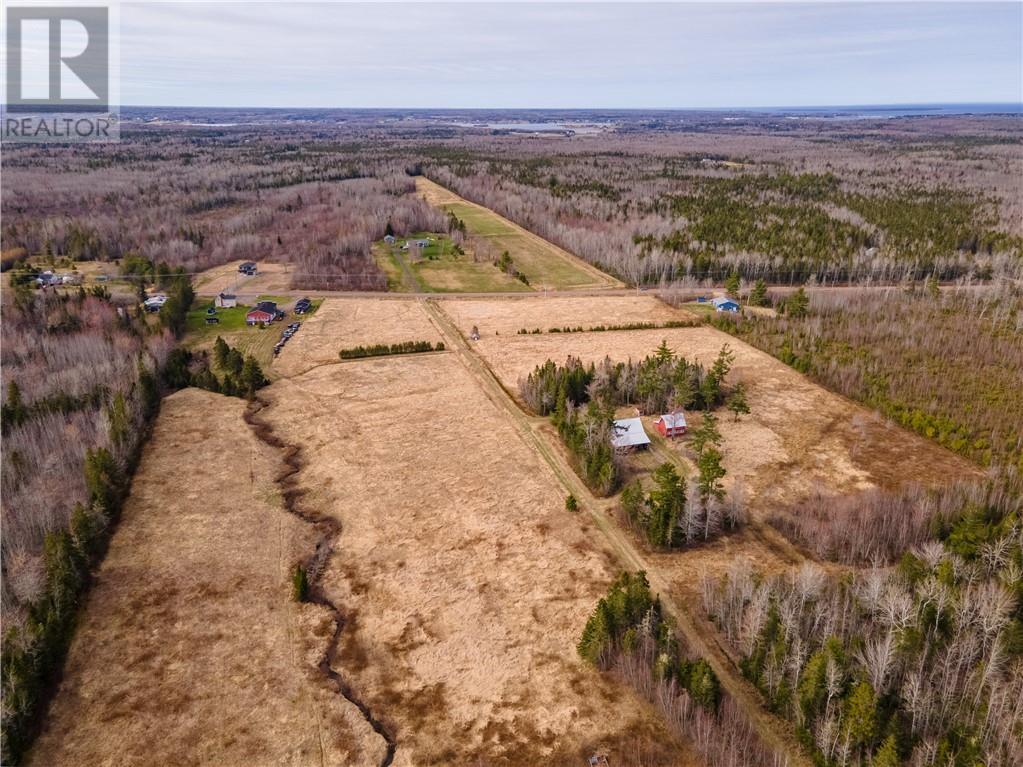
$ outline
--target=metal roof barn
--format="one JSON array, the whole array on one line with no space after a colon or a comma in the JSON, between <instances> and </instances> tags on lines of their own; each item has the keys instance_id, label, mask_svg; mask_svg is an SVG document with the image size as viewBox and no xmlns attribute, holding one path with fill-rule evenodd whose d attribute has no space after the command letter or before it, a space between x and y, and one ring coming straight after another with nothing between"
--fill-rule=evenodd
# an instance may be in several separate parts
<instances>
[{"instance_id":1,"label":"metal roof barn","mask_svg":"<svg viewBox=\"0 0 1023 767\"><path fill-rule=\"evenodd\" d=\"M615 434L612 438L612 445L617 449L648 446L650 441L639 417L614 420L614 428Z\"/></svg>"}]
</instances>

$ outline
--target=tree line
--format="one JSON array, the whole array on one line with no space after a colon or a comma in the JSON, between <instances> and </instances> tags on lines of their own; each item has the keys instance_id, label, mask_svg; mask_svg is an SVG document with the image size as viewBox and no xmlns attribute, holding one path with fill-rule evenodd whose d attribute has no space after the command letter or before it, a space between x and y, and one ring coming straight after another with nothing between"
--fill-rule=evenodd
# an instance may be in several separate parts
<instances>
[{"instance_id":1,"label":"tree line","mask_svg":"<svg viewBox=\"0 0 1023 767\"><path fill-rule=\"evenodd\" d=\"M672 620L665 614L659 599L651 594L645 573L622 572L611 584L606 595L600 599L585 626L577 648L581 657L603 671L613 674L636 690L659 709L669 727L689 741L708 763L748 767L783 764L785 760L761 742L736 704L722 689L719 680L707 660L694 655L676 631Z\"/></svg>"},{"instance_id":2,"label":"tree line","mask_svg":"<svg viewBox=\"0 0 1023 767\"><path fill-rule=\"evenodd\" d=\"M406 341L392 344L378 344L366 346L362 345L350 348L343 349L338 353L341 359L353 359L369 357L407 354L437 351L442 351L446 348L442 342L432 343L428 341Z\"/></svg>"},{"instance_id":3,"label":"tree line","mask_svg":"<svg viewBox=\"0 0 1023 767\"><path fill-rule=\"evenodd\" d=\"M135 302L119 303L106 291L5 291L2 358L5 383L3 461L3 609L4 637L1 662L3 671L2 762L17 764L37 731L72 637L78 611L120 513L144 441L157 411L164 388L174 388L175 331L192 298L187 279L179 275L170 286L169 311L154 324ZM70 428L78 438L67 439Z\"/></svg>"}]
</instances>

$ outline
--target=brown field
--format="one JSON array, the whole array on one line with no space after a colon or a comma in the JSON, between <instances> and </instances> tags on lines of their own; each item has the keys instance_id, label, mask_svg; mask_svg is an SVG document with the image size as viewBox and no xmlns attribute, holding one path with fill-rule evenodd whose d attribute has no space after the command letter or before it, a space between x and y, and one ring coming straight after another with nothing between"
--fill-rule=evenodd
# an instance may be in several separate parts
<instances>
[{"instance_id":1,"label":"brown field","mask_svg":"<svg viewBox=\"0 0 1023 767\"><path fill-rule=\"evenodd\" d=\"M290 289L290 265L263 261L257 261L257 274L251 277L238 273L238 267L244 260L236 260L209 269L196 276L193 281L196 293L200 296L216 296L219 292L238 293L272 293L276 291L285 291Z\"/></svg>"},{"instance_id":2,"label":"brown field","mask_svg":"<svg viewBox=\"0 0 1023 767\"><path fill-rule=\"evenodd\" d=\"M435 354L378 358L318 367L303 375L278 381L263 395L271 404L261 413L279 438L301 446L304 466L297 478L308 507L336 516L344 527L321 583L350 616L338 665L394 732L398 744L395 764L579 764L601 743L611 749L612 764L690 764L692 758L664 732L655 713L628 691L584 664L573 650L589 612L618 568L584 517L564 511L564 492L544 462L520 440L510 419L486 395L453 352Z\"/></svg>"},{"instance_id":3,"label":"brown field","mask_svg":"<svg viewBox=\"0 0 1023 767\"><path fill-rule=\"evenodd\" d=\"M393 300L370 298L331 298L325 300L315 313L303 322L302 328L289 341L273 364L273 371L279 376L292 376L324 364L338 362L340 349L364 345L422 340L435 342L443 340L418 300Z\"/></svg>"},{"instance_id":4,"label":"brown field","mask_svg":"<svg viewBox=\"0 0 1023 767\"><path fill-rule=\"evenodd\" d=\"M484 336L474 345L509 392L515 394L519 380L548 358L561 362L570 354L592 362L607 356L616 361L638 360L653 352L663 339L682 356L709 364L726 342L737 355L730 380L744 380L752 413L735 423L727 412L719 418L729 482L741 482L747 500L756 511L789 504L818 487L837 493L877 486L889 488L910 479L925 483L940 483L978 471L970 462L889 423L876 414L813 383L779 361L711 327L592 333ZM443 310L455 314L457 305L444 303ZM684 440L674 449L683 450ZM505 310L501 303L494 312ZM649 431L653 419L647 419Z\"/></svg>"},{"instance_id":5,"label":"brown field","mask_svg":"<svg viewBox=\"0 0 1023 767\"><path fill-rule=\"evenodd\" d=\"M273 480L281 458L257 439L242 419L243 402L196 390L186 390L167 398L132 487L132 492L72 643L61 688L28 762L43 767L94 765L379 765L386 747L355 707L326 686L316 666L334 624L324 609L290 600L289 567L314 544L309 527L284 511Z\"/></svg>"},{"instance_id":6,"label":"brown field","mask_svg":"<svg viewBox=\"0 0 1023 767\"><path fill-rule=\"evenodd\" d=\"M452 299L444 301L443 308L466 337L475 324L480 331L481 337L515 335L522 327L530 331L537 328L545 332L551 328L564 326L589 328L600 325L619 325L644 322L663 324L694 319L693 315L683 310L675 309L652 296L638 294L634 296L551 297L541 298L536 296L480 300L474 299Z\"/></svg>"}]
</instances>

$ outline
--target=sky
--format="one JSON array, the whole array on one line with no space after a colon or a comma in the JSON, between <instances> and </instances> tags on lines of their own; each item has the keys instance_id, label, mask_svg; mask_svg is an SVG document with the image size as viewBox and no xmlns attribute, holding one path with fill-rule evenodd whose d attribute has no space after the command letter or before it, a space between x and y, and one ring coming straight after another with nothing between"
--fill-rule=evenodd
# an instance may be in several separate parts
<instances>
[{"instance_id":1,"label":"sky","mask_svg":"<svg viewBox=\"0 0 1023 767\"><path fill-rule=\"evenodd\" d=\"M438 108L694 108L1008 102L1023 102L1023 3L665 3L458 3L128 2L120 6L120 91L122 104L237 107Z\"/></svg>"}]
</instances>

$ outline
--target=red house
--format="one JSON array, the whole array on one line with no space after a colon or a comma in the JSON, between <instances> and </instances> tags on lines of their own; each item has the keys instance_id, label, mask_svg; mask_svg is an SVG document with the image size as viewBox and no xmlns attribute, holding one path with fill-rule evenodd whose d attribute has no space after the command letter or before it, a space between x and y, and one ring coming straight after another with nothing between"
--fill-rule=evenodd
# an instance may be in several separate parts
<instances>
[{"instance_id":1,"label":"red house","mask_svg":"<svg viewBox=\"0 0 1023 767\"><path fill-rule=\"evenodd\" d=\"M676 413L663 414L655 421L655 425L661 435L665 437L677 437L686 434L687 426L684 414L680 412Z\"/></svg>"},{"instance_id":2,"label":"red house","mask_svg":"<svg viewBox=\"0 0 1023 767\"><path fill-rule=\"evenodd\" d=\"M275 302L269 301L260 301L254 308L247 313L246 318L246 323L251 326L275 321L278 317L278 310Z\"/></svg>"}]
</instances>

